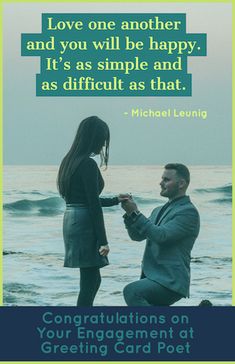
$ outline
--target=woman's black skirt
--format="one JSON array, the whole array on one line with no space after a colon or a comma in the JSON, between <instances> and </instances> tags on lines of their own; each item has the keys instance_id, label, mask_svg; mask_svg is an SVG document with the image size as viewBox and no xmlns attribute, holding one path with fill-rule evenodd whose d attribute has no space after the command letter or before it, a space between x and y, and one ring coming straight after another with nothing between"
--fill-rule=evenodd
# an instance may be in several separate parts
<instances>
[{"instance_id":1,"label":"woman's black skirt","mask_svg":"<svg viewBox=\"0 0 235 364\"><path fill-rule=\"evenodd\" d=\"M84 205L80 204L68 204L64 215L63 226L63 233L65 248L65 255L64 266L74 268L97 267L101 267L105 266L109 264L107 257L104 257L99 254L99 248L97 240L89 212L88 208Z\"/></svg>"}]
</instances>

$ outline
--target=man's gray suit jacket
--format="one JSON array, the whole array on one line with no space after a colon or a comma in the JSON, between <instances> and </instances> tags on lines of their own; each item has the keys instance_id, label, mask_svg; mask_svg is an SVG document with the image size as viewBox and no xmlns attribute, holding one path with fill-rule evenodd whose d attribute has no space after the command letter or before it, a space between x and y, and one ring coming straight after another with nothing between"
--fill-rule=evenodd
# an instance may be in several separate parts
<instances>
[{"instance_id":1,"label":"man's gray suit jacket","mask_svg":"<svg viewBox=\"0 0 235 364\"><path fill-rule=\"evenodd\" d=\"M141 241L147 238L146 245L142 263L142 268L143 272L148 279L158 282L165 287L181 294L185 297L189 297L190 275L190 269L191 251L195 241L199 233L200 225L200 220L198 211L191 202L189 196L185 196L172 202L164 212L156 224L157 217L161 209L161 206L154 209L149 219L141 213L134 222L131 218L125 217L124 221L129 234L132 240Z\"/></svg>"}]
</instances>

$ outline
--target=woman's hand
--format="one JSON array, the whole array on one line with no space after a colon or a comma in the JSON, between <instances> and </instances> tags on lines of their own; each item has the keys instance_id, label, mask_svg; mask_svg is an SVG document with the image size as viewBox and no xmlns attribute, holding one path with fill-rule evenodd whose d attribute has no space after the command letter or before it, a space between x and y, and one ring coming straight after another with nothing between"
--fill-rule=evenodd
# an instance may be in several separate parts
<instances>
[{"instance_id":1,"label":"woman's hand","mask_svg":"<svg viewBox=\"0 0 235 364\"><path fill-rule=\"evenodd\" d=\"M119 201L120 203L121 201L121 203L129 200L132 199L132 195L127 193L125 194L120 194L117 196Z\"/></svg>"},{"instance_id":2,"label":"woman's hand","mask_svg":"<svg viewBox=\"0 0 235 364\"><path fill-rule=\"evenodd\" d=\"M100 255L103 256L107 256L110 250L109 247L108 243L107 245L100 246L99 251Z\"/></svg>"}]
</instances>

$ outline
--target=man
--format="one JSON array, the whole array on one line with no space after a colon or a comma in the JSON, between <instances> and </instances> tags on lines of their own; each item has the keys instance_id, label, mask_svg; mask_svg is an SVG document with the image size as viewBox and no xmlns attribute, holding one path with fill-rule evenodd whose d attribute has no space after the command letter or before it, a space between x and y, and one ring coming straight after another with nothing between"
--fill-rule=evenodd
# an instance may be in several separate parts
<instances>
[{"instance_id":1,"label":"man","mask_svg":"<svg viewBox=\"0 0 235 364\"><path fill-rule=\"evenodd\" d=\"M126 213L124 216L124 222L132 240L141 241L147 238L142 264L142 272L140 280L129 284L124 289L124 297L128 306L168 306L179 300L183 297L189 297L190 273L190 254L199 232L200 224L199 215L197 210L190 200L186 193L190 180L190 174L188 168L182 164L166 164L160 184L161 188L161 196L168 197L168 202L162 207L158 207L154 209L149 219L144 216L139 210L135 202L131 198L121 204Z\"/></svg>"}]
</instances>

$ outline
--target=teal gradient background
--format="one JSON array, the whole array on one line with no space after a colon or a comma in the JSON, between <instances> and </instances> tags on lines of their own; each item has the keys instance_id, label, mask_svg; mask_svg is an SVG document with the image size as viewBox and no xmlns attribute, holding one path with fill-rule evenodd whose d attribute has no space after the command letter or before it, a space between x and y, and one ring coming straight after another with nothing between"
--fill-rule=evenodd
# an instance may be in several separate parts
<instances>
[{"instance_id":1,"label":"teal gradient background","mask_svg":"<svg viewBox=\"0 0 235 364\"><path fill-rule=\"evenodd\" d=\"M110 164L163 164L173 160L191 165L200 164L229 165L231 161L231 22L232 15L231 4L215 3L168 4L160 3L123 3L101 4L91 3L45 4L41 3L25 4L10 3L4 5L3 22L4 50L3 71L4 111L3 115L4 131L4 164L58 164L70 146L79 122L88 115L97 115L105 120L110 126L111 138ZM192 74L192 97L40 97L36 97L36 75L40 70L39 57L21 57L21 33L41 33L41 14L47 12L66 13L93 12L108 13L132 12L160 13L187 13L187 33L206 33L208 56L204 57L188 57L188 72ZM180 110L207 110L208 116L206 120L198 118L131 118L130 113L132 108L162 110L173 108Z\"/></svg>"}]
</instances>

